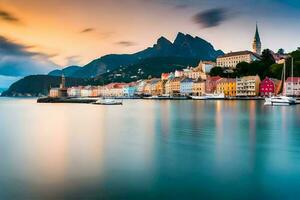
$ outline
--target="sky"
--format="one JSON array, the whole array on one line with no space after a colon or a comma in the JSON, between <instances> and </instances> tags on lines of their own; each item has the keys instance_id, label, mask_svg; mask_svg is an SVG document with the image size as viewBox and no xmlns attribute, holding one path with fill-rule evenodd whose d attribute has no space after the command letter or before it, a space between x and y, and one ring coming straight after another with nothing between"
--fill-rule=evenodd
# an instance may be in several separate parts
<instances>
[{"instance_id":1,"label":"sky","mask_svg":"<svg viewBox=\"0 0 300 200\"><path fill-rule=\"evenodd\" d=\"M113 53L133 53L153 45L160 36L164 36L170 40L174 40L178 32L186 33L203 38L213 44L216 49L220 49L225 52L251 49L251 45L254 35L256 21L258 24L263 48L269 48L275 51L280 48L290 51L300 46L300 0L294 0L214 0L73 0L46 0L42 1L32 0L0 0L0 88L8 85L17 79L30 74L44 74L54 69L72 65L84 65L96 58Z\"/></svg>"}]
</instances>

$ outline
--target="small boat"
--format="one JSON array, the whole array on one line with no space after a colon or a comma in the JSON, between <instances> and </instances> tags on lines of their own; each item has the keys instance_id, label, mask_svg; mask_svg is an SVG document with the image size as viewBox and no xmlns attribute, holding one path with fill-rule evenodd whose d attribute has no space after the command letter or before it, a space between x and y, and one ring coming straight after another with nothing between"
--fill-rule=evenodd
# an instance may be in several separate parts
<instances>
[{"instance_id":1,"label":"small boat","mask_svg":"<svg viewBox=\"0 0 300 200\"><path fill-rule=\"evenodd\" d=\"M292 98L293 97L281 96L277 96L273 97L269 97L265 99L265 101L264 105L269 106L288 106L296 104L296 99Z\"/></svg>"},{"instance_id":2,"label":"small boat","mask_svg":"<svg viewBox=\"0 0 300 200\"><path fill-rule=\"evenodd\" d=\"M146 99L160 100L166 100L170 99L170 96L151 96L149 97L143 97Z\"/></svg>"},{"instance_id":3,"label":"small boat","mask_svg":"<svg viewBox=\"0 0 300 200\"><path fill-rule=\"evenodd\" d=\"M112 99L101 99L97 100L94 104L101 105L121 105L123 104L122 100Z\"/></svg>"},{"instance_id":4,"label":"small boat","mask_svg":"<svg viewBox=\"0 0 300 200\"><path fill-rule=\"evenodd\" d=\"M202 96L191 96L192 99L197 100L218 100L225 99L225 95L223 94L206 94Z\"/></svg>"},{"instance_id":5,"label":"small boat","mask_svg":"<svg viewBox=\"0 0 300 200\"><path fill-rule=\"evenodd\" d=\"M225 97L224 93L220 93L222 94L207 94L205 95L209 98L208 99L214 100L221 99L225 99Z\"/></svg>"},{"instance_id":6,"label":"small boat","mask_svg":"<svg viewBox=\"0 0 300 200\"><path fill-rule=\"evenodd\" d=\"M190 97L194 100L206 100L209 98L206 96L192 96Z\"/></svg>"}]
</instances>

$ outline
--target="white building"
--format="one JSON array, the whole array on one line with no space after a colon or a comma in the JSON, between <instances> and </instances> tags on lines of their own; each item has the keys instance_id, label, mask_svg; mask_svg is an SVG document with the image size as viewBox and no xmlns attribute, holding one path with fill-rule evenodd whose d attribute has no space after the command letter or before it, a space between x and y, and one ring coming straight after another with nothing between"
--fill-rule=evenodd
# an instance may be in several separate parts
<instances>
[{"instance_id":1,"label":"white building","mask_svg":"<svg viewBox=\"0 0 300 200\"><path fill-rule=\"evenodd\" d=\"M189 78L187 78L183 79L180 83L180 94L183 95L189 95L193 93L193 79Z\"/></svg>"},{"instance_id":2,"label":"white building","mask_svg":"<svg viewBox=\"0 0 300 200\"><path fill-rule=\"evenodd\" d=\"M72 88L68 88L68 96L73 97L80 97L81 95L81 87L70 87Z\"/></svg>"},{"instance_id":3,"label":"white building","mask_svg":"<svg viewBox=\"0 0 300 200\"><path fill-rule=\"evenodd\" d=\"M254 61L260 60L260 56L257 54L250 51L240 51L238 52L231 52L218 57L217 60L217 66L221 67L230 68L236 68L236 65L242 62L245 62L250 63Z\"/></svg>"},{"instance_id":4,"label":"white building","mask_svg":"<svg viewBox=\"0 0 300 200\"><path fill-rule=\"evenodd\" d=\"M246 96L257 96L259 95L259 91L260 79L258 75L254 76L246 76L241 78L237 78L236 81L236 96L241 96L239 97Z\"/></svg>"},{"instance_id":5,"label":"white building","mask_svg":"<svg viewBox=\"0 0 300 200\"><path fill-rule=\"evenodd\" d=\"M84 97L91 97L92 95L92 87L90 86L86 86L82 88L80 92L81 92L81 95L79 96Z\"/></svg>"},{"instance_id":6,"label":"white building","mask_svg":"<svg viewBox=\"0 0 300 200\"><path fill-rule=\"evenodd\" d=\"M285 95L290 96L300 96L300 77L289 77L286 81L284 87L284 91Z\"/></svg>"},{"instance_id":7,"label":"white building","mask_svg":"<svg viewBox=\"0 0 300 200\"><path fill-rule=\"evenodd\" d=\"M215 62L207 61L200 61L200 62L197 68L202 69L200 70L206 74L209 74L212 68L216 66L216 63Z\"/></svg>"}]
</instances>

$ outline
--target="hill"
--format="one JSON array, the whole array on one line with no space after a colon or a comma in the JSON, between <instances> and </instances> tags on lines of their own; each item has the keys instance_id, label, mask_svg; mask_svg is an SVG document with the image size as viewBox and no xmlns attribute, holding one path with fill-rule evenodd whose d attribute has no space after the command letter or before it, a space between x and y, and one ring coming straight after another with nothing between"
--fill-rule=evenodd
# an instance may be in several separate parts
<instances>
[{"instance_id":1,"label":"hill","mask_svg":"<svg viewBox=\"0 0 300 200\"><path fill-rule=\"evenodd\" d=\"M59 85L60 80L59 76L63 74L68 77L67 82L68 86L79 85L101 85L112 82L129 82L150 77L159 77L164 72L170 72L178 69L182 69L188 66L196 66L200 60L215 60L218 56L224 53L220 50L215 50L213 46L208 42L198 37L193 37L187 34L179 33L173 43L161 36L154 45L142 51L132 54L117 55L115 54L107 55L93 61L82 67L76 66L72 66L65 68L62 70L55 70L46 75L29 76L16 82L5 92L1 95L8 96L12 96L33 95L31 96L46 95L48 92L50 87L55 87Z\"/></svg>"},{"instance_id":2,"label":"hill","mask_svg":"<svg viewBox=\"0 0 300 200\"><path fill-rule=\"evenodd\" d=\"M61 78L57 76L41 75L32 75L24 78L16 82L10 86L8 90L2 93L2 96L36 96L47 95L49 91L50 87L58 87L61 82ZM70 78L66 78L66 86L68 87L73 86L84 85L88 84L88 81L83 79Z\"/></svg>"},{"instance_id":3,"label":"hill","mask_svg":"<svg viewBox=\"0 0 300 200\"><path fill-rule=\"evenodd\" d=\"M110 71L126 66L137 64L142 60L150 58L161 57L167 58L168 56L171 59L175 57L191 59L204 60L216 60L217 56L225 54L220 50L215 50L213 46L208 42L198 37L194 37L188 34L178 33L176 38L173 43L164 37L160 37L157 41L153 46L139 52L132 54L125 54L121 55L113 54L104 56L95 60L80 68L76 68L75 72L70 73L66 72L66 76L72 77L83 78L93 78ZM56 70L49 73L49 75L61 75L61 70ZM63 69L65 71L70 67Z\"/></svg>"}]
</instances>

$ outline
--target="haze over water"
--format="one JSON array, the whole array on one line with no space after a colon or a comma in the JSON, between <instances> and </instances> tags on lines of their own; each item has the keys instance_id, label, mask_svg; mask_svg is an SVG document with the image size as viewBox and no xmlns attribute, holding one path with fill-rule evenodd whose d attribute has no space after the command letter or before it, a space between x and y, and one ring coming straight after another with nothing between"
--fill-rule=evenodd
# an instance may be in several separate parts
<instances>
[{"instance_id":1,"label":"haze over water","mask_svg":"<svg viewBox=\"0 0 300 200\"><path fill-rule=\"evenodd\" d=\"M186 198L251 199L295 199L299 196L300 176L300 125L299 120L300 106L288 107L263 107L263 101L157 101L134 100L124 101L124 106L103 106L76 104L37 104L35 99L12 99L0 98L0 199L62 199L75 198L80 199L113 198L130 199Z\"/></svg>"}]
</instances>

